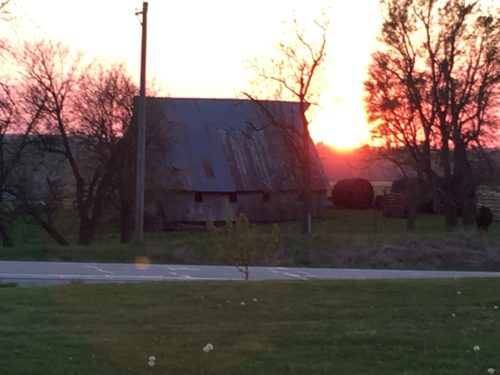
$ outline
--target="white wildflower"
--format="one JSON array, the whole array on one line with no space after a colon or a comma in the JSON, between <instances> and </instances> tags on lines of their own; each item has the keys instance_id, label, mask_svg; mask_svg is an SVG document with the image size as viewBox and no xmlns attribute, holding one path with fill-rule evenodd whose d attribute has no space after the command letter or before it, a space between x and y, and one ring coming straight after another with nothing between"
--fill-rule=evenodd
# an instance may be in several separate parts
<instances>
[{"instance_id":1,"label":"white wildflower","mask_svg":"<svg viewBox=\"0 0 500 375\"><path fill-rule=\"evenodd\" d=\"M155 361L156 359L157 358L153 355L150 355L148 359L150 361Z\"/></svg>"},{"instance_id":2,"label":"white wildflower","mask_svg":"<svg viewBox=\"0 0 500 375\"><path fill-rule=\"evenodd\" d=\"M246 302L242 301L241 300L240 305L244 306L246 304L244 303Z\"/></svg>"},{"instance_id":3,"label":"white wildflower","mask_svg":"<svg viewBox=\"0 0 500 375\"><path fill-rule=\"evenodd\" d=\"M489 374L494 374L495 373L495 369L493 368L488 368L487 371Z\"/></svg>"},{"instance_id":4,"label":"white wildflower","mask_svg":"<svg viewBox=\"0 0 500 375\"><path fill-rule=\"evenodd\" d=\"M496 305L492 308L496 310L498 309L498 306Z\"/></svg>"},{"instance_id":5,"label":"white wildflower","mask_svg":"<svg viewBox=\"0 0 500 375\"><path fill-rule=\"evenodd\" d=\"M457 291L457 295L461 295L463 293L461 291Z\"/></svg>"},{"instance_id":6,"label":"white wildflower","mask_svg":"<svg viewBox=\"0 0 500 375\"><path fill-rule=\"evenodd\" d=\"M454 313L451 314L452 317L456 317L456 314Z\"/></svg>"},{"instance_id":7,"label":"white wildflower","mask_svg":"<svg viewBox=\"0 0 500 375\"><path fill-rule=\"evenodd\" d=\"M479 351L480 349L480 347L476 345L476 346L473 347L474 352L475 351Z\"/></svg>"},{"instance_id":8,"label":"white wildflower","mask_svg":"<svg viewBox=\"0 0 500 375\"><path fill-rule=\"evenodd\" d=\"M253 302L258 302L258 299L257 298L253 298Z\"/></svg>"},{"instance_id":9,"label":"white wildflower","mask_svg":"<svg viewBox=\"0 0 500 375\"><path fill-rule=\"evenodd\" d=\"M207 343L202 349L203 352L207 353L213 350L214 350L214 346L210 343Z\"/></svg>"},{"instance_id":10,"label":"white wildflower","mask_svg":"<svg viewBox=\"0 0 500 375\"><path fill-rule=\"evenodd\" d=\"M155 361L151 360L149 362L148 360L148 364L150 367L154 367L155 365Z\"/></svg>"}]
</instances>

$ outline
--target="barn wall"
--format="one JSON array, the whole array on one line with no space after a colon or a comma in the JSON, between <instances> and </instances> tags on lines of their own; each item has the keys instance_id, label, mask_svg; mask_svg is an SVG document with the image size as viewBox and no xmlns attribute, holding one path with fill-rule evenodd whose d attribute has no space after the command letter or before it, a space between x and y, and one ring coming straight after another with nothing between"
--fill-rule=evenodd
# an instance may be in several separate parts
<instances>
[{"instance_id":1,"label":"barn wall","mask_svg":"<svg viewBox=\"0 0 500 375\"><path fill-rule=\"evenodd\" d=\"M265 201L263 193L236 193L236 202L229 202L229 194L217 193L203 193L203 202L195 202L195 192L167 192L157 202L148 204L148 212L154 215L160 216L165 223L186 222L197 223L211 221L226 221L229 215L233 220L240 213L244 213L251 221L262 222L273 222L294 220L300 217L301 203L298 192L282 192L269 194L269 200ZM325 207L325 192L313 193L313 217L319 217L323 215Z\"/></svg>"},{"instance_id":2,"label":"barn wall","mask_svg":"<svg viewBox=\"0 0 500 375\"><path fill-rule=\"evenodd\" d=\"M234 210L233 203L229 203L227 199L222 199L222 196L203 194L203 202L195 202L195 194L184 192L167 192L159 199L154 204L154 208L151 206L150 210L156 209L157 213L166 223L187 222L194 222L192 223L211 221L225 221L228 215L234 216Z\"/></svg>"},{"instance_id":3,"label":"barn wall","mask_svg":"<svg viewBox=\"0 0 500 375\"><path fill-rule=\"evenodd\" d=\"M269 193L268 197L268 201L264 201L264 193L242 194L238 195L238 213L243 213L247 215L251 221L266 222L293 220L300 216L300 203L297 192L282 192L280 193Z\"/></svg>"}]
</instances>

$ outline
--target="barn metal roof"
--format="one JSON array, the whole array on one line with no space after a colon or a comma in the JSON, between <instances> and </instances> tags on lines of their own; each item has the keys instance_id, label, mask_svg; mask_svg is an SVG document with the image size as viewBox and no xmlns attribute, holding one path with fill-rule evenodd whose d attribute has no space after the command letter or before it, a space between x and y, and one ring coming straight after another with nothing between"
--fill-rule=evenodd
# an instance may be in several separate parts
<instances>
[{"instance_id":1,"label":"barn metal roof","mask_svg":"<svg viewBox=\"0 0 500 375\"><path fill-rule=\"evenodd\" d=\"M147 129L159 128L159 132L166 141L166 145L154 159L159 157L158 170L158 178L164 186L174 190L209 192L263 191L297 190L299 185L297 172L298 164L295 151L290 148L290 143L280 130L275 127L257 104L249 100L224 99L147 98ZM289 102L266 101L265 106L290 126L300 131L299 103ZM313 146L312 149L313 179L312 184L313 190L326 190L328 185L320 162Z\"/></svg>"}]
</instances>

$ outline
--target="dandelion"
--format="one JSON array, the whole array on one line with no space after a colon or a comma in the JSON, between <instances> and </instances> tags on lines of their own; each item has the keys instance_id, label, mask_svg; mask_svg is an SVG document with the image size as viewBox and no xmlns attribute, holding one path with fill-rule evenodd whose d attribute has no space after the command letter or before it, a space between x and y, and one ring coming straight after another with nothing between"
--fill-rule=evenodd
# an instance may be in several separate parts
<instances>
[{"instance_id":1,"label":"dandelion","mask_svg":"<svg viewBox=\"0 0 500 375\"><path fill-rule=\"evenodd\" d=\"M476 345L476 346L473 347L474 352L475 351L479 351L480 349L480 347Z\"/></svg>"},{"instance_id":2,"label":"dandelion","mask_svg":"<svg viewBox=\"0 0 500 375\"><path fill-rule=\"evenodd\" d=\"M253 302L258 302L258 299L257 298L253 298Z\"/></svg>"},{"instance_id":3,"label":"dandelion","mask_svg":"<svg viewBox=\"0 0 500 375\"><path fill-rule=\"evenodd\" d=\"M150 367L154 367L155 365L156 357L154 355L150 355L148 358L148 364Z\"/></svg>"},{"instance_id":4,"label":"dandelion","mask_svg":"<svg viewBox=\"0 0 500 375\"><path fill-rule=\"evenodd\" d=\"M488 368L487 371L489 374L494 374L495 373L495 369L493 368Z\"/></svg>"},{"instance_id":5,"label":"dandelion","mask_svg":"<svg viewBox=\"0 0 500 375\"><path fill-rule=\"evenodd\" d=\"M202 349L203 352L207 353L213 350L214 350L214 346L210 343L207 343Z\"/></svg>"}]
</instances>

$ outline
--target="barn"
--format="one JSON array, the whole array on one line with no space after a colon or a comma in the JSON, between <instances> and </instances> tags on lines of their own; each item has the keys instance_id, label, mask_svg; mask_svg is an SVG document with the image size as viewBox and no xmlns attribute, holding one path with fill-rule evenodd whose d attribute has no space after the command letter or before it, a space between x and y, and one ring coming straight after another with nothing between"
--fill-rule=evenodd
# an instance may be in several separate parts
<instances>
[{"instance_id":1,"label":"barn","mask_svg":"<svg viewBox=\"0 0 500 375\"><path fill-rule=\"evenodd\" d=\"M208 221L223 221L234 218L241 213L245 213L252 222L274 222L298 219L302 206L301 171L297 149L293 147L292 135L301 133L299 105L295 102L265 101L258 104L249 100L221 99L146 98L146 122L148 143L146 158L146 214L152 215L166 226L176 223L204 223ZM313 217L320 217L324 211L328 184L319 159L311 140L311 181ZM278 118L281 126L275 126Z\"/></svg>"}]
</instances>

